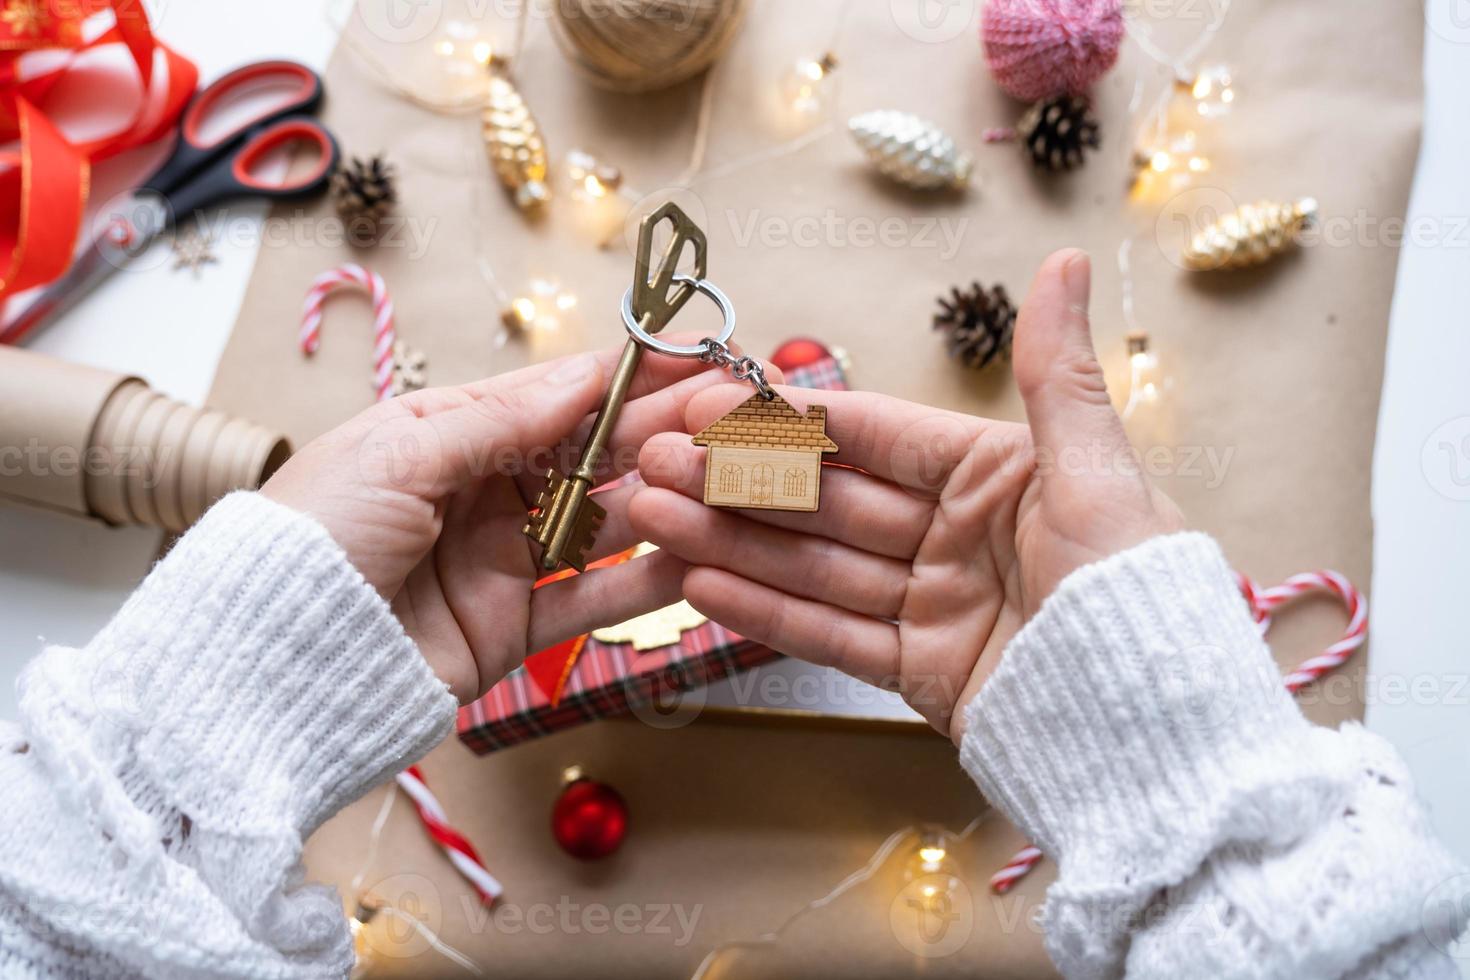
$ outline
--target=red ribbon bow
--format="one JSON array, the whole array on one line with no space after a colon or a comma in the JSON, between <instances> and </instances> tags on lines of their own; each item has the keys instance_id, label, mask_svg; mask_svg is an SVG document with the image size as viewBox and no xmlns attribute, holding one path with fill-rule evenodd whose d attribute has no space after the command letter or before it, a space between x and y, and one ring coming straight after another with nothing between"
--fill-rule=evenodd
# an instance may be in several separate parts
<instances>
[{"instance_id":1,"label":"red ribbon bow","mask_svg":"<svg viewBox=\"0 0 1470 980\"><path fill-rule=\"evenodd\" d=\"M196 65L155 39L140 0L0 0L0 142L19 142L19 149L0 152L0 302L17 292L49 282L65 272L75 251L89 189L91 164L161 138L172 126L198 85ZM137 103L126 123L109 134L85 140L70 140L47 112L47 101L71 71L84 65L87 53L111 44L124 45L138 76ZM164 73L155 72L157 55L162 55Z\"/></svg>"}]
</instances>

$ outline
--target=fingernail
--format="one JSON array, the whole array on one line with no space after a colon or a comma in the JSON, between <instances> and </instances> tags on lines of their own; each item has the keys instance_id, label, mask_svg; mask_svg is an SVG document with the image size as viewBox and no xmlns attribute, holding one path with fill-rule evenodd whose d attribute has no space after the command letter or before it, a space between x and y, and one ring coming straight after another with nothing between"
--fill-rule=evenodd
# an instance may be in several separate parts
<instances>
[{"instance_id":1,"label":"fingernail","mask_svg":"<svg viewBox=\"0 0 1470 980\"><path fill-rule=\"evenodd\" d=\"M1063 280L1068 304L1075 309L1086 312L1089 304L1091 270L1090 259L1086 252L1078 250L1067 260L1063 268Z\"/></svg>"},{"instance_id":2,"label":"fingernail","mask_svg":"<svg viewBox=\"0 0 1470 980\"><path fill-rule=\"evenodd\" d=\"M569 385L582 381L590 375L595 365L595 358L591 355L579 355L571 358L546 376L546 380L550 383L560 385Z\"/></svg>"}]
</instances>

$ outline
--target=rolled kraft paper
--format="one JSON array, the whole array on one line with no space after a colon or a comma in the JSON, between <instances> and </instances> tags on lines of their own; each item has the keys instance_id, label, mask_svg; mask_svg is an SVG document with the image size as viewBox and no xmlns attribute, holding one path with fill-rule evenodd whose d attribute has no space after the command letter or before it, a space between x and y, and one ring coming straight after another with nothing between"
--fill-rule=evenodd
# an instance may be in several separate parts
<instances>
[{"instance_id":1,"label":"rolled kraft paper","mask_svg":"<svg viewBox=\"0 0 1470 980\"><path fill-rule=\"evenodd\" d=\"M258 487L291 453L285 438L253 423L179 402L153 391L142 380L114 372L74 365L29 351L0 346L0 498L21 501L118 525L145 524L176 532L186 529L218 498L234 489Z\"/></svg>"},{"instance_id":2,"label":"rolled kraft paper","mask_svg":"<svg viewBox=\"0 0 1470 980\"><path fill-rule=\"evenodd\" d=\"M646 92L674 86L708 68L730 44L743 20L748 0L555 0L553 21L554 33L560 47L584 77L600 87L619 92Z\"/></svg>"}]
</instances>

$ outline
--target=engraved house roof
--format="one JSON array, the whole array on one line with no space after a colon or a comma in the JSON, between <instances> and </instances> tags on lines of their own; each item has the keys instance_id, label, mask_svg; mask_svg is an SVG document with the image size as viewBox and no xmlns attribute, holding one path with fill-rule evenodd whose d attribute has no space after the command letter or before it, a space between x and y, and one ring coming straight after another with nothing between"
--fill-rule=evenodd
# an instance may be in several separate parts
<instances>
[{"instance_id":1,"label":"engraved house roof","mask_svg":"<svg viewBox=\"0 0 1470 980\"><path fill-rule=\"evenodd\" d=\"M825 406L812 405L804 415L778 395L769 401L756 394L729 413L714 422L693 437L694 444L766 449L808 450L823 453L836 453L839 447L825 434Z\"/></svg>"}]
</instances>

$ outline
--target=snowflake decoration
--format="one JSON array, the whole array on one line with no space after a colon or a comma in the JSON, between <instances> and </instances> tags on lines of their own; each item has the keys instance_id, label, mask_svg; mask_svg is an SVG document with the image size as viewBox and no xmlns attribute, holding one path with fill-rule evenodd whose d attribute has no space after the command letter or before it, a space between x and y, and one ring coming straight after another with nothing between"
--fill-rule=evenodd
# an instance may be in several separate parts
<instances>
[{"instance_id":1,"label":"snowflake decoration","mask_svg":"<svg viewBox=\"0 0 1470 980\"><path fill-rule=\"evenodd\" d=\"M203 265L218 262L218 258L212 251L213 240L210 236L201 234L196 227L191 227L185 232L175 234L171 247L175 258L173 270L177 271L186 268L191 269L195 278L199 278L200 270Z\"/></svg>"},{"instance_id":2,"label":"snowflake decoration","mask_svg":"<svg viewBox=\"0 0 1470 980\"><path fill-rule=\"evenodd\" d=\"M7 0L4 11L0 13L0 22L4 23L13 37L28 36L39 36L49 17L42 0Z\"/></svg>"},{"instance_id":3,"label":"snowflake decoration","mask_svg":"<svg viewBox=\"0 0 1470 980\"><path fill-rule=\"evenodd\" d=\"M402 341L395 341L392 354L392 394L396 396L425 387L427 380L426 375L427 359L425 354L418 349L409 347Z\"/></svg>"}]
</instances>

